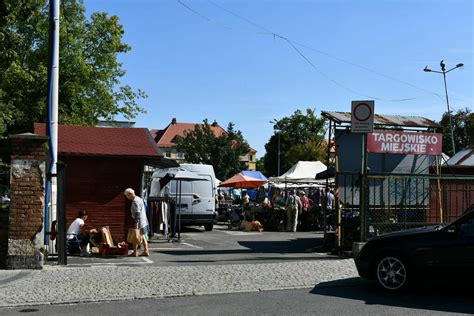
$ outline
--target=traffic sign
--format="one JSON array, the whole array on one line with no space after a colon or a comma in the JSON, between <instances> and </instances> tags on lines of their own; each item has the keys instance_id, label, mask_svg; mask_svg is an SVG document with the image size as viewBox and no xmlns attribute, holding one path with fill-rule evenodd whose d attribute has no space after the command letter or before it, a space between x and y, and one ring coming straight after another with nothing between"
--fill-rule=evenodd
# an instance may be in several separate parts
<instances>
[{"instance_id":1,"label":"traffic sign","mask_svg":"<svg viewBox=\"0 0 474 316\"><path fill-rule=\"evenodd\" d=\"M373 132L374 112L374 103L373 99L368 101L352 101L351 112L351 133L369 133Z\"/></svg>"}]
</instances>

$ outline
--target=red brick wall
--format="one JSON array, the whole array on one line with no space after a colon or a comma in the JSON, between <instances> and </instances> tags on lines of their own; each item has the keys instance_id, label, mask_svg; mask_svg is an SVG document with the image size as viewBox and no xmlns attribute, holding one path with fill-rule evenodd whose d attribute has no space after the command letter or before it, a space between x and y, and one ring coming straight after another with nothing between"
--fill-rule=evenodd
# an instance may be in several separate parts
<instances>
[{"instance_id":1,"label":"red brick wall","mask_svg":"<svg viewBox=\"0 0 474 316\"><path fill-rule=\"evenodd\" d=\"M130 187L137 191L139 190L142 171L142 160L138 159L115 158L111 157L96 157L60 156L60 160L66 164L66 200L67 228L77 216L80 210L86 210L89 214L86 224L86 229L109 226L114 241L118 242L126 240L126 232L131 224L130 211L130 202L125 199L123 192L126 188Z\"/></svg>"},{"instance_id":2,"label":"red brick wall","mask_svg":"<svg viewBox=\"0 0 474 316\"><path fill-rule=\"evenodd\" d=\"M38 232L42 230L43 222L44 200L44 183L45 179L39 164L45 162L45 145L46 141L44 138L36 139L20 139L12 139L12 155L11 198L9 222L9 238L14 239L32 239ZM25 160L24 165L19 167L26 167L21 171L15 172L14 160Z\"/></svg>"},{"instance_id":3,"label":"red brick wall","mask_svg":"<svg viewBox=\"0 0 474 316\"><path fill-rule=\"evenodd\" d=\"M11 136L12 147L10 189L11 189L11 200L9 213L8 242L6 266L11 269L41 269L43 265L43 244L42 240L43 232L43 226L44 198L46 145L48 138L43 136L25 134Z\"/></svg>"}]
</instances>

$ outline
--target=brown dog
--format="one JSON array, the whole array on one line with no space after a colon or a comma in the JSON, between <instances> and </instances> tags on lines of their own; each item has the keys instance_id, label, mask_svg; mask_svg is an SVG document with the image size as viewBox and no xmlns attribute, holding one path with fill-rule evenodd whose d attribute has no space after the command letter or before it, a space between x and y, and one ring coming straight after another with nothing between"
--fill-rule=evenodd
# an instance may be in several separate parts
<instances>
[{"instance_id":1,"label":"brown dog","mask_svg":"<svg viewBox=\"0 0 474 316\"><path fill-rule=\"evenodd\" d=\"M262 232L263 230L263 225L258 221L253 221L245 223L245 226L244 231L248 232L251 231L257 231Z\"/></svg>"}]
</instances>

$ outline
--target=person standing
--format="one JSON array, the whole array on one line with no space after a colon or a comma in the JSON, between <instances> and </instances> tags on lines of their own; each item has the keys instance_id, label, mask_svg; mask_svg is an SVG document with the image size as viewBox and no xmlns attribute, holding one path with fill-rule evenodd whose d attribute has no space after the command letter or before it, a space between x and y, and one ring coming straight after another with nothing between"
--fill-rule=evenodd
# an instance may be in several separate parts
<instances>
[{"instance_id":1,"label":"person standing","mask_svg":"<svg viewBox=\"0 0 474 316\"><path fill-rule=\"evenodd\" d=\"M328 188L326 188L326 200L325 204L326 210L327 223L328 229L332 231L335 227L335 197L333 191Z\"/></svg>"},{"instance_id":2,"label":"person standing","mask_svg":"<svg viewBox=\"0 0 474 316\"><path fill-rule=\"evenodd\" d=\"M144 248L143 253L140 254L140 256L149 256L148 242L149 226L146 214L145 207L143 199L138 196L136 196L134 190L128 187L124 192L126 198L132 201L131 210L131 216L134 221L134 227L139 228L142 236L142 240ZM138 244L133 244L134 248L133 252L128 256L138 256Z\"/></svg>"},{"instance_id":3,"label":"person standing","mask_svg":"<svg viewBox=\"0 0 474 316\"><path fill-rule=\"evenodd\" d=\"M312 205L312 200L307 197L305 191L303 190L301 191L300 192L300 198L302 205L302 212L308 212L310 209L311 203Z\"/></svg>"},{"instance_id":4,"label":"person standing","mask_svg":"<svg viewBox=\"0 0 474 316\"><path fill-rule=\"evenodd\" d=\"M289 232L296 232L297 228L298 220L298 215L301 211L302 207L302 204L300 198L296 195L296 190L291 190L291 194L288 198L287 207L287 225L286 230Z\"/></svg>"}]
</instances>

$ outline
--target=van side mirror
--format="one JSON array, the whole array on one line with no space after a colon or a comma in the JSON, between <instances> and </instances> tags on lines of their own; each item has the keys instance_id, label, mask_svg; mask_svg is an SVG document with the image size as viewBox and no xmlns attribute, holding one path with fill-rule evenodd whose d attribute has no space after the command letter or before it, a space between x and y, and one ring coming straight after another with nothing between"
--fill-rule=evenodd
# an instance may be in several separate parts
<instances>
[{"instance_id":1,"label":"van side mirror","mask_svg":"<svg viewBox=\"0 0 474 316\"><path fill-rule=\"evenodd\" d=\"M456 226L452 225L453 226L449 226L447 230L448 233L452 234L456 233Z\"/></svg>"}]
</instances>

